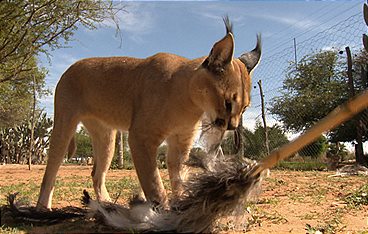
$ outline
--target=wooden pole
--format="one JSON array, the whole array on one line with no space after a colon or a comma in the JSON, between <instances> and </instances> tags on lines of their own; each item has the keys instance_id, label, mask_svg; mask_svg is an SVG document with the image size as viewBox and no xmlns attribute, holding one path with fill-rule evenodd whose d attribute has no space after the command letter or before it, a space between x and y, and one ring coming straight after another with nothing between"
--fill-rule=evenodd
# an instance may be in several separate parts
<instances>
[{"instance_id":1,"label":"wooden pole","mask_svg":"<svg viewBox=\"0 0 368 234\"><path fill-rule=\"evenodd\" d=\"M296 38L293 39L294 45L294 52L295 66L297 70L297 51Z\"/></svg>"},{"instance_id":2,"label":"wooden pole","mask_svg":"<svg viewBox=\"0 0 368 234\"><path fill-rule=\"evenodd\" d=\"M34 134L35 122L35 118L36 100L36 82L35 75L33 75L33 105L32 109L31 124L31 132L30 141L29 156L28 169L31 170L32 160L32 153L34 146Z\"/></svg>"},{"instance_id":3,"label":"wooden pole","mask_svg":"<svg viewBox=\"0 0 368 234\"><path fill-rule=\"evenodd\" d=\"M260 79L257 83L259 87L261 99L261 103L262 117L264 130L265 140L265 145L267 153L268 156L270 153L269 145L268 132L266 120L265 109L264 98L262 86L262 82Z\"/></svg>"},{"instance_id":4,"label":"wooden pole","mask_svg":"<svg viewBox=\"0 0 368 234\"><path fill-rule=\"evenodd\" d=\"M365 165L366 164L363 149L363 138L362 140L363 131L362 126L363 128L363 124L360 118L359 118L354 121L356 126L356 135L355 139L357 143L355 145L355 149L356 163L363 165ZM347 72L349 89L349 93L350 97L351 97L355 96L355 92L352 68L353 65L351 53L349 46L344 49L346 50L347 60Z\"/></svg>"},{"instance_id":5,"label":"wooden pole","mask_svg":"<svg viewBox=\"0 0 368 234\"><path fill-rule=\"evenodd\" d=\"M352 68L352 59L351 52L349 47L346 47L345 50L346 50L347 60L347 74L348 78L349 92L350 97L351 97L355 96L355 92L353 79Z\"/></svg>"}]
</instances>

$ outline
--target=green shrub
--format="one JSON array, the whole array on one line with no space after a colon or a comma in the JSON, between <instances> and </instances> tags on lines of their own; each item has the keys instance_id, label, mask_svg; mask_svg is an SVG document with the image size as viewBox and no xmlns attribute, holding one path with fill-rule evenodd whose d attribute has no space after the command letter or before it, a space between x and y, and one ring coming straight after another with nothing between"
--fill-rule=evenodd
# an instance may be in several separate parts
<instances>
[{"instance_id":1,"label":"green shrub","mask_svg":"<svg viewBox=\"0 0 368 234\"><path fill-rule=\"evenodd\" d=\"M322 134L317 140L308 145L304 147L299 151L299 155L303 157L307 156L314 158L318 158L324 154L325 154L328 148L328 143L326 137L325 138Z\"/></svg>"}]
</instances>

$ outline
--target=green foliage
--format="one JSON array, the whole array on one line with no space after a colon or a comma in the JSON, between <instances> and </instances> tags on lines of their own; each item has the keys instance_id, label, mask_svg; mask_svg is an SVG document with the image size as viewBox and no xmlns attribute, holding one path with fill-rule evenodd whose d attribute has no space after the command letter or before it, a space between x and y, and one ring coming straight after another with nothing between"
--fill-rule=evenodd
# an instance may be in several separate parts
<instances>
[{"instance_id":1,"label":"green foliage","mask_svg":"<svg viewBox=\"0 0 368 234\"><path fill-rule=\"evenodd\" d=\"M347 150L345 145L343 144L330 143L328 146L328 150L326 155L327 157L328 158L334 160L332 161L341 162L347 160L349 155L348 150Z\"/></svg>"},{"instance_id":2,"label":"green foliage","mask_svg":"<svg viewBox=\"0 0 368 234\"><path fill-rule=\"evenodd\" d=\"M131 156L131 154L129 150L125 151L124 152L123 158L124 162L123 169L129 170L134 169L134 165ZM110 166L110 169L115 169L113 170L120 169L122 168L119 168L118 160L115 154Z\"/></svg>"},{"instance_id":3,"label":"green foliage","mask_svg":"<svg viewBox=\"0 0 368 234\"><path fill-rule=\"evenodd\" d=\"M329 138L331 142L351 142L356 140L357 134L357 125L361 125L363 130L362 135L362 141L364 142L368 140L368 133L367 129L368 125L368 108L357 115L351 120L341 125L335 129L329 134ZM368 88L368 53L363 50L354 56L353 63L353 68L352 72L353 76L355 94L356 94Z\"/></svg>"},{"instance_id":4,"label":"green foliage","mask_svg":"<svg viewBox=\"0 0 368 234\"><path fill-rule=\"evenodd\" d=\"M44 85L44 80L46 73L45 69L39 68L36 58L41 54L49 55L48 50L53 50L64 46L67 42L71 40L74 32L79 25L90 29L94 29L106 19L113 20L116 24L118 33L119 29L117 22L116 13L123 9L117 4L113 5L112 1L92 0L76 1L78 0L66 1L36 0L32 1L14 0L12 1L0 1L0 117L0 128L13 127L20 124L25 119L29 116L33 94L33 79L35 79L36 92L40 96L45 94Z\"/></svg>"},{"instance_id":5,"label":"green foliage","mask_svg":"<svg viewBox=\"0 0 368 234\"><path fill-rule=\"evenodd\" d=\"M317 139L317 140L308 145L304 147L298 152L300 156L306 157L304 156L315 158L317 158L325 154L328 148L328 145L327 138L322 135Z\"/></svg>"},{"instance_id":6,"label":"green foliage","mask_svg":"<svg viewBox=\"0 0 368 234\"><path fill-rule=\"evenodd\" d=\"M29 66L35 67L31 71L25 72L19 75L18 78L23 80L12 81L6 82L0 82L0 128L13 127L19 124L30 116L33 104L33 77L35 80L35 90L38 96L42 96L48 93L48 91L44 89L45 83L44 79L46 75L46 71L43 69L37 69L37 62L35 58L33 58L28 61ZM0 77L3 69L0 64Z\"/></svg>"},{"instance_id":7,"label":"green foliage","mask_svg":"<svg viewBox=\"0 0 368 234\"><path fill-rule=\"evenodd\" d=\"M122 169L131 170L134 169L134 163L133 163L131 154L129 150L125 151L124 152L124 165ZM119 166L117 155L115 154L111 162L110 169L117 170L117 169L121 169Z\"/></svg>"},{"instance_id":8,"label":"green foliage","mask_svg":"<svg viewBox=\"0 0 368 234\"><path fill-rule=\"evenodd\" d=\"M310 54L302 58L298 64L289 66L287 74L283 84L283 90L280 96L276 97L272 100L272 107L269 109L271 113L277 116L280 121L284 124L285 128L296 132L305 130L324 117L337 106L347 100L348 94L344 68L339 61L337 52L333 51L322 51Z\"/></svg>"},{"instance_id":9,"label":"green foliage","mask_svg":"<svg viewBox=\"0 0 368 234\"><path fill-rule=\"evenodd\" d=\"M84 157L84 158L93 156L92 144L91 139L84 128L83 127L76 133L75 138L77 147L76 152L76 157Z\"/></svg>"},{"instance_id":10,"label":"green foliage","mask_svg":"<svg viewBox=\"0 0 368 234\"><path fill-rule=\"evenodd\" d=\"M113 6L112 2L100 0L68 1L34 0L35 1L12 0L14 1L0 1L0 82L11 80L18 80L23 79L19 75L35 68L28 61L41 53L47 54L47 49L56 49L62 47L66 42L70 41L77 27L81 25L89 29L95 29L97 24L101 23L106 19L110 19L117 23L115 15L122 7Z\"/></svg>"},{"instance_id":11,"label":"green foliage","mask_svg":"<svg viewBox=\"0 0 368 234\"><path fill-rule=\"evenodd\" d=\"M348 82L346 70L346 59L338 55L337 51L320 51L304 56L297 66L291 65L288 69L283 85L283 90L280 96L273 98L270 110L272 114L276 115L286 129L296 132L302 132L309 128L328 114L339 105L347 101L352 94ZM329 139L332 143L357 141L359 147L356 151L356 158L358 163L364 164L368 163L362 154L362 142L368 140L368 110L365 110L354 118L341 125L327 134ZM354 56L353 67L354 92L356 94L368 87L368 65L367 67L368 56L367 52L362 51ZM357 126L360 126L358 131Z\"/></svg>"},{"instance_id":12,"label":"green foliage","mask_svg":"<svg viewBox=\"0 0 368 234\"><path fill-rule=\"evenodd\" d=\"M240 130L241 139L241 143L244 147L244 156L250 158L254 159L258 159L263 157L268 153L265 146L265 142L264 127L258 122L256 125L254 132L244 128ZM277 125L273 125L272 127L267 127L268 132L269 146L270 151L271 151L289 142L281 127ZM235 154L234 135L230 135L229 137L224 140L221 146L225 154Z\"/></svg>"},{"instance_id":13,"label":"green foliage","mask_svg":"<svg viewBox=\"0 0 368 234\"><path fill-rule=\"evenodd\" d=\"M5 128L0 130L0 162L6 162L7 164L14 163L27 163L30 148L31 134L31 121L26 121L21 124L15 127L9 128ZM32 163L42 163L45 159L46 153L46 149L48 148L52 125L53 123L51 119L47 117L45 113L40 113L36 121L34 131L34 146L32 150Z\"/></svg>"},{"instance_id":14,"label":"green foliage","mask_svg":"<svg viewBox=\"0 0 368 234\"><path fill-rule=\"evenodd\" d=\"M134 165L131 157L131 153L128 146L128 133L124 132L123 132L121 136L122 136L122 142L119 143L119 133L117 133L116 140L115 149L115 153L111 164L110 169L127 169L129 170L134 169ZM121 168L121 165L119 161L119 147L121 147L123 159L122 160L123 165Z\"/></svg>"},{"instance_id":15,"label":"green foliage","mask_svg":"<svg viewBox=\"0 0 368 234\"><path fill-rule=\"evenodd\" d=\"M164 144L160 146L157 151L157 162L159 169L167 169L167 165L166 158L168 148L166 144Z\"/></svg>"}]
</instances>

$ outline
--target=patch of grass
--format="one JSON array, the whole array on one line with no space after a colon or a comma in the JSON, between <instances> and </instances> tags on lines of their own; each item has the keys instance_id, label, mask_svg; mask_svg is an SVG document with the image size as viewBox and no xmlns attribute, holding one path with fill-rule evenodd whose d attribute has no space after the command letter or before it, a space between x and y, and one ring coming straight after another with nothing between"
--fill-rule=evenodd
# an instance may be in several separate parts
<instances>
[{"instance_id":1,"label":"patch of grass","mask_svg":"<svg viewBox=\"0 0 368 234\"><path fill-rule=\"evenodd\" d=\"M316 227L312 227L310 224L306 224L306 228L307 233L317 233L317 232L325 234L334 233L339 233L343 231L346 227L341 220L341 219L343 215L347 210L344 208L339 208L334 211L333 216L332 218L326 219L324 223L320 224L319 223ZM327 216L330 217L332 216Z\"/></svg>"},{"instance_id":2,"label":"patch of grass","mask_svg":"<svg viewBox=\"0 0 368 234\"><path fill-rule=\"evenodd\" d=\"M305 202L305 195L303 194L294 193L290 193L286 196L292 200L293 202L302 203L300 202Z\"/></svg>"},{"instance_id":3,"label":"patch of grass","mask_svg":"<svg viewBox=\"0 0 368 234\"><path fill-rule=\"evenodd\" d=\"M288 221L287 219L283 217L280 213L276 212L268 212L265 210L258 207L254 204L248 204L247 208L246 209L251 216L247 221L248 225L250 226L254 225L259 226L261 225L262 221L268 221L274 224L278 224L287 223Z\"/></svg>"},{"instance_id":4,"label":"patch of grass","mask_svg":"<svg viewBox=\"0 0 368 234\"><path fill-rule=\"evenodd\" d=\"M239 223L239 221L237 220L233 220L229 219L231 220L220 220L215 224L215 228L216 232L235 232L241 230L244 232L247 230L247 224L245 223Z\"/></svg>"},{"instance_id":5,"label":"patch of grass","mask_svg":"<svg viewBox=\"0 0 368 234\"><path fill-rule=\"evenodd\" d=\"M4 226L0 226L0 233L4 234L8 234L23 233L26 231L21 229L23 228L17 227L10 227L3 225Z\"/></svg>"},{"instance_id":6,"label":"patch of grass","mask_svg":"<svg viewBox=\"0 0 368 234\"><path fill-rule=\"evenodd\" d=\"M362 206L363 205L368 205L368 184L366 184L362 186L356 191L347 195L344 199L345 202L351 207L358 208Z\"/></svg>"},{"instance_id":7,"label":"patch of grass","mask_svg":"<svg viewBox=\"0 0 368 234\"><path fill-rule=\"evenodd\" d=\"M308 185L308 192L306 192L305 196L310 196L313 200L316 205L320 204L326 199L326 195L328 191L326 188L321 187L321 185L319 184L312 184Z\"/></svg>"},{"instance_id":8,"label":"patch of grass","mask_svg":"<svg viewBox=\"0 0 368 234\"><path fill-rule=\"evenodd\" d=\"M309 234L321 233L326 234L331 234L335 233L340 232L345 228L345 226L341 226L342 223L341 223L340 219L336 217L331 220L323 225L317 225L316 227L312 227L310 224L306 224L306 228L305 229L307 232Z\"/></svg>"},{"instance_id":9,"label":"patch of grass","mask_svg":"<svg viewBox=\"0 0 368 234\"><path fill-rule=\"evenodd\" d=\"M268 198L258 199L256 203L259 204L264 204L277 205L280 201L280 200L274 197L272 198Z\"/></svg>"},{"instance_id":10,"label":"patch of grass","mask_svg":"<svg viewBox=\"0 0 368 234\"><path fill-rule=\"evenodd\" d=\"M112 180L106 181L106 187L108 190L109 191L119 190L128 189L134 189L138 187L139 185L138 179L137 178L127 177L122 177L121 179L117 180Z\"/></svg>"},{"instance_id":11,"label":"patch of grass","mask_svg":"<svg viewBox=\"0 0 368 234\"><path fill-rule=\"evenodd\" d=\"M300 162L294 162L282 161L278 163L278 165L274 168L276 169L283 170L302 171L323 171L327 170L327 165L324 163L316 161Z\"/></svg>"},{"instance_id":12,"label":"patch of grass","mask_svg":"<svg viewBox=\"0 0 368 234\"><path fill-rule=\"evenodd\" d=\"M30 199L31 200L33 200L37 198L39 190L39 184L38 184L32 182L25 184L26 183L14 184L7 186L1 186L0 189L0 204L6 204L7 202L6 197L8 196L6 195L12 194L18 192L21 197L26 197Z\"/></svg>"},{"instance_id":13,"label":"patch of grass","mask_svg":"<svg viewBox=\"0 0 368 234\"><path fill-rule=\"evenodd\" d=\"M317 218L318 216L319 215L315 212L311 212L309 213L308 213L302 216L298 216L302 219L305 220L313 220Z\"/></svg>"},{"instance_id":14,"label":"patch of grass","mask_svg":"<svg viewBox=\"0 0 368 234\"><path fill-rule=\"evenodd\" d=\"M287 185L287 181L286 183L284 180L276 178L272 178L268 177L266 178L265 179L265 180L271 183L273 183L278 186L283 185Z\"/></svg>"},{"instance_id":15,"label":"patch of grass","mask_svg":"<svg viewBox=\"0 0 368 234\"><path fill-rule=\"evenodd\" d=\"M268 183L264 183L267 185L263 188L265 188L265 190L274 190L275 188L279 188L281 186L287 185L287 181L286 183L284 180L276 178L267 177L266 179L265 177L265 181L269 182Z\"/></svg>"}]
</instances>

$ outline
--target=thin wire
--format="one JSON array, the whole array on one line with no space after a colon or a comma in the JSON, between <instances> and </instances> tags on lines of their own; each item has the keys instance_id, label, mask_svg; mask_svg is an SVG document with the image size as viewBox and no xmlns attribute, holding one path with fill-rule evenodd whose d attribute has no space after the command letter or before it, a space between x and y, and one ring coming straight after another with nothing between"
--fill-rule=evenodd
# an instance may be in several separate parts
<instances>
[{"instance_id":1,"label":"thin wire","mask_svg":"<svg viewBox=\"0 0 368 234\"><path fill-rule=\"evenodd\" d=\"M356 4L351 7L345 10L341 11L337 14L330 18L324 22L323 22L316 27L310 27L308 31L308 29L304 31L303 32L290 37L291 38L290 41L282 42L273 46L269 52L269 54L278 49L282 46L288 44L294 38L296 38L306 34L307 33L311 31L316 31L316 29L329 22L337 17L341 15L341 13L348 11L357 6L358 4ZM320 32L323 32L328 30L346 20L343 20L338 23ZM348 18L350 18L359 15L361 15L361 12L358 13ZM362 3L358 3L360 4Z\"/></svg>"}]
</instances>

